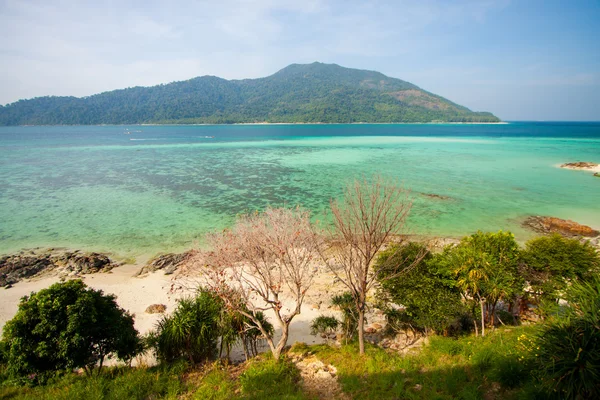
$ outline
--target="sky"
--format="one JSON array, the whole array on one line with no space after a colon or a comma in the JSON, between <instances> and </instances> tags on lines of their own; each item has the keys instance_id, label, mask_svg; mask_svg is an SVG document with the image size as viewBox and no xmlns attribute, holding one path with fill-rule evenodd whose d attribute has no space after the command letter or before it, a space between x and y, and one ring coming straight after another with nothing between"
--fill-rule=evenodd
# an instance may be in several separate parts
<instances>
[{"instance_id":1,"label":"sky","mask_svg":"<svg viewBox=\"0 0 600 400\"><path fill-rule=\"evenodd\" d=\"M0 105L26 98L50 95L86 96L105 91L134 86L148 86L212 74L227 79L257 78L270 75L292 63L326 62L354 68L374 70L408 81L476 111L490 111L504 120L600 120L600 0L423 0L419 1L289 0L174 0L168 1L142 0L0 0Z\"/></svg>"}]
</instances>

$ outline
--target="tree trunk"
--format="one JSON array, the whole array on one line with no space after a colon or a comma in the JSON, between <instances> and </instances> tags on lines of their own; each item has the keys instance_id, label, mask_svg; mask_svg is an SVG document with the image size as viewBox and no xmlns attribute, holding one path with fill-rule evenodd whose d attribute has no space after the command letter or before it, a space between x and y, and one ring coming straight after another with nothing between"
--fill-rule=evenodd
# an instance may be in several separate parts
<instances>
[{"instance_id":1,"label":"tree trunk","mask_svg":"<svg viewBox=\"0 0 600 400\"><path fill-rule=\"evenodd\" d=\"M482 329L481 336L484 337L485 335L485 319L484 304L484 300L482 299L480 299L481 317L481 331Z\"/></svg>"},{"instance_id":2,"label":"tree trunk","mask_svg":"<svg viewBox=\"0 0 600 400\"><path fill-rule=\"evenodd\" d=\"M282 335L275 350L273 354L274 359L278 361L280 359L281 353L287 342L287 341L289 334L289 325L283 325L282 328Z\"/></svg>"},{"instance_id":3,"label":"tree trunk","mask_svg":"<svg viewBox=\"0 0 600 400\"><path fill-rule=\"evenodd\" d=\"M359 349L359 354L364 354L365 350L364 339L364 308L363 310L361 306L358 311L358 327Z\"/></svg>"},{"instance_id":4,"label":"tree trunk","mask_svg":"<svg viewBox=\"0 0 600 400\"><path fill-rule=\"evenodd\" d=\"M473 321L474 324L476 337L478 336L478 325L475 317Z\"/></svg>"}]
</instances>

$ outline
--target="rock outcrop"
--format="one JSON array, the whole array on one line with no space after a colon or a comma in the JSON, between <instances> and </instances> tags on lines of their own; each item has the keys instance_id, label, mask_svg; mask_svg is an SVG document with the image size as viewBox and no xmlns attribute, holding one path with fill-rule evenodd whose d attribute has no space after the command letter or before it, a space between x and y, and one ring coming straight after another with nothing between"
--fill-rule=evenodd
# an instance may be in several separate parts
<instances>
[{"instance_id":1,"label":"rock outcrop","mask_svg":"<svg viewBox=\"0 0 600 400\"><path fill-rule=\"evenodd\" d=\"M136 275L138 276L157 271L158 270L163 270L165 275L173 274L190 256L192 253L192 251L181 253L170 253L162 255L157 256L152 259L143 267L140 270Z\"/></svg>"},{"instance_id":2,"label":"rock outcrop","mask_svg":"<svg viewBox=\"0 0 600 400\"><path fill-rule=\"evenodd\" d=\"M434 199L441 200L452 200L452 197L438 194L432 193L422 193L423 196Z\"/></svg>"},{"instance_id":3,"label":"rock outcrop","mask_svg":"<svg viewBox=\"0 0 600 400\"><path fill-rule=\"evenodd\" d=\"M23 279L31 277L45 270L52 269L56 266L52 261L49 254L38 256L34 254L23 255L19 254L16 255L4 256L0 258L0 287L8 286L18 282Z\"/></svg>"},{"instance_id":4,"label":"rock outcrop","mask_svg":"<svg viewBox=\"0 0 600 400\"><path fill-rule=\"evenodd\" d=\"M572 162L568 163L565 163L560 166L561 168L572 169L586 170L593 169L599 166L599 164L590 162Z\"/></svg>"},{"instance_id":5,"label":"rock outcrop","mask_svg":"<svg viewBox=\"0 0 600 400\"><path fill-rule=\"evenodd\" d=\"M523 226L531 229L536 232L544 234L557 233L569 237L595 237L600 235L600 232L595 230L588 226L580 224L576 222L553 217L541 216L530 216L523 222Z\"/></svg>"},{"instance_id":6,"label":"rock outcrop","mask_svg":"<svg viewBox=\"0 0 600 400\"><path fill-rule=\"evenodd\" d=\"M58 256L52 258L55 265L60 268L62 272L72 275L87 274L102 272L107 272L119 265L112 262L110 258L105 255L98 253L66 252Z\"/></svg>"},{"instance_id":7,"label":"rock outcrop","mask_svg":"<svg viewBox=\"0 0 600 400\"><path fill-rule=\"evenodd\" d=\"M342 390L337 378L337 370L333 365L324 363L311 353L301 354L290 352L289 356L291 360L300 371L301 380L300 384L305 391L316 398L327 399L348 399L349 397Z\"/></svg>"},{"instance_id":8,"label":"rock outcrop","mask_svg":"<svg viewBox=\"0 0 600 400\"><path fill-rule=\"evenodd\" d=\"M57 252L52 250L41 252L37 252L31 251L0 257L0 287L5 287L18 282L21 280L52 271L58 275L71 276L77 276L83 274L89 274L101 272L107 272L118 265L105 255L97 253L84 253L77 251L70 252L66 251Z\"/></svg>"}]
</instances>

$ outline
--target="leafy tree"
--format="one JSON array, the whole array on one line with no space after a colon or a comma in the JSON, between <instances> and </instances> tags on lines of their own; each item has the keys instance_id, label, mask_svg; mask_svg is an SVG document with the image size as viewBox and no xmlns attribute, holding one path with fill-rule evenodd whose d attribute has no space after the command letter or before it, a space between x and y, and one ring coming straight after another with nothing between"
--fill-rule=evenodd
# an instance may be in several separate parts
<instances>
[{"instance_id":1,"label":"leafy tree","mask_svg":"<svg viewBox=\"0 0 600 400\"><path fill-rule=\"evenodd\" d=\"M38 292L22 298L17 313L14 318L6 323L3 333L3 338L7 347L7 362L9 370L17 375L34 374L83 367L89 374L98 363L101 368L106 357L116 356L119 360L129 360L143 349L131 315L118 306L113 295L104 295L102 291L89 288L80 280L72 280L62 283L58 283Z\"/></svg>"},{"instance_id":2,"label":"leafy tree","mask_svg":"<svg viewBox=\"0 0 600 400\"><path fill-rule=\"evenodd\" d=\"M389 309L386 314L414 330L427 332L431 330L441 333L447 333L451 326L464 311L464 306L461 300L461 292L457 289L455 280L442 263L444 259L443 255L435 256L424 245L413 242L402 246L393 246L381 253L375 265L375 271L380 270L380 266L387 265L379 276L380 282L380 288L377 293L378 299L385 304L392 303L403 307L403 317ZM396 275L397 271L401 271L413 264L415 265L403 275ZM396 276L390 279L385 279L391 274Z\"/></svg>"},{"instance_id":3,"label":"leafy tree","mask_svg":"<svg viewBox=\"0 0 600 400\"><path fill-rule=\"evenodd\" d=\"M537 348L536 361L543 383L551 393L558 393L560 398L571 399L600 399L600 277L596 275L586 282L577 281L564 293L568 304L546 321L545 325L538 335L536 343Z\"/></svg>"},{"instance_id":4,"label":"leafy tree","mask_svg":"<svg viewBox=\"0 0 600 400\"><path fill-rule=\"evenodd\" d=\"M557 234L535 238L527 242L525 248L522 252L522 257L525 268L525 277L531 287L530 294L539 301L557 301L563 293L569 282L576 280L585 281L597 274L600 268L600 256L589 242L581 242L577 239L570 239Z\"/></svg>"},{"instance_id":5,"label":"leafy tree","mask_svg":"<svg viewBox=\"0 0 600 400\"><path fill-rule=\"evenodd\" d=\"M201 289L195 297L179 299L177 307L171 315L165 316L158 322L155 331L150 334L149 343L154 349L156 355L159 360L169 363L183 358L193 364L198 363L212 358L216 355L218 338L220 334L219 325L223 305L219 298L209 291Z\"/></svg>"},{"instance_id":6,"label":"leafy tree","mask_svg":"<svg viewBox=\"0 0 600 400\"><path fill-rule=\"evenodd\" d=\"M524 282L518 271L520 256L519 247L512 233L500 231L496 233L488 233L478 232L462 239L458 245L447 252L447 264L457 279L457 287L463 291L465 299L477 301L480 307L482 336L485 336L486 310L487 312L487 322L492 325L495 320L495 311L499 301L511 303L522 290Z\"/></svg>"}]
</instances>

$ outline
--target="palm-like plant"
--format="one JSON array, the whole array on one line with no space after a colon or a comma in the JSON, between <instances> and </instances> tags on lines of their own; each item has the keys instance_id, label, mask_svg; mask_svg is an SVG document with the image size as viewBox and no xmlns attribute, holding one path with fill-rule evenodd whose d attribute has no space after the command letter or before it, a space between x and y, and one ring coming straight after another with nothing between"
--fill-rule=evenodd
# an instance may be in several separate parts
<instances>
[{"instance_id":1,"label":"palm-like plant","mask_svg":"<svg viewBox=\"0 0 600 400\"><path fill-rule=\"evenodd\" d=\"M568 289L566 294L568 305L561 310L554 317L549 319L537 338L537 358L538 366L543 378L543 382L553 393L558 393L561 398L572 399L585 399L600 398L600 277L596 276L588 282L576 282Z\"/></svg>"},{"instance_id":2,"label":"palm-like plant","mask_svg":"<svg viewBox=\"0 0 600 400\"><path fill-rule=\"evenodd\" d=\"M172 315L163 317L157 324L155 332L150 335L150 345L154 348L157 358L163 361L170 362L180 359L186 359L193 364L209 359L215 355L219 336L219 323L222 305L219 299L208 291L201 290L195 298L185 298L178 300L178 306Z\"/></svg>"}]
</instances>

